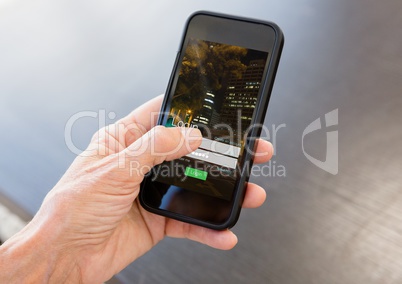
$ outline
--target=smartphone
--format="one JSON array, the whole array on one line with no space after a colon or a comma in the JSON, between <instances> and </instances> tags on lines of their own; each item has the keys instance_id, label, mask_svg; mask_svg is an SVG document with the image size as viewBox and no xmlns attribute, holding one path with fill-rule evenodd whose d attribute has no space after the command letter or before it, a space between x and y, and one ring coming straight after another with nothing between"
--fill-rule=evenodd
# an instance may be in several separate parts
<instances>
[{"instance_id":1,"label":"smartphone","mask_svg":"<svg viewBox=\"0 0 402 284\"><path fill-rule=\"evenodd\" d=\"M202 11L190 16L185 27L179 50L158 119L158 124L168 127L192 127L200 129L202 136L202 143L198 149L182 158L160 164L152 169L142 182L139 196L141 205L148 211L174 219L218 230L222 230L234 226L238 219L252 165L255 142L260 135L284 41L283 34L278 26L274 23Z\"/></svg>"}]
</instances>

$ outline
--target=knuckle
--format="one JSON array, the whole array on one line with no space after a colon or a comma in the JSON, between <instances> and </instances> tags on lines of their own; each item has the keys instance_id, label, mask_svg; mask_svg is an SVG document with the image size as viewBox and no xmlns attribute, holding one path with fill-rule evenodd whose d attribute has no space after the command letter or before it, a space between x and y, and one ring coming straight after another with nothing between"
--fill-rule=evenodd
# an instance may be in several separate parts
<instances>
[{"instance_id":1,"label":"knuckle","mask_svg":"<svg viewBox=\"0 0 402 284\"><path fill-rule=\"evenodd\" d=\"M106 128L107 127L103 127L101 128L92 135L91 141L95 141L104 137L105 136Z\"/></svg>"}]
</instances>

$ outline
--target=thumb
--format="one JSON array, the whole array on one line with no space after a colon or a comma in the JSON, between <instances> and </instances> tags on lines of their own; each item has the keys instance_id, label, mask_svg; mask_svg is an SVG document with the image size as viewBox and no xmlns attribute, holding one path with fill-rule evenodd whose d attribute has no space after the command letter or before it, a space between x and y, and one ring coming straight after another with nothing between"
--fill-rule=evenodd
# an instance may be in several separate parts
<instances>
[{"instance_id":1,"label":"thumb","mask_svg":"<svg viewBox=\"0 0 402 284\"><path fill-rule=\"evenodd\" d=\"M165 161L173 160L181 157L197 149L201 142L202 138L201 133L198 129L194 128L175 127L169 128L162 126L156 126L125 149L118 154L125 156L118 160L124 160L125 166L127 166L131 169L136 166L136 174L142 180L143 176L150 171L152 167Z\"/></svg>"}]
</instances>

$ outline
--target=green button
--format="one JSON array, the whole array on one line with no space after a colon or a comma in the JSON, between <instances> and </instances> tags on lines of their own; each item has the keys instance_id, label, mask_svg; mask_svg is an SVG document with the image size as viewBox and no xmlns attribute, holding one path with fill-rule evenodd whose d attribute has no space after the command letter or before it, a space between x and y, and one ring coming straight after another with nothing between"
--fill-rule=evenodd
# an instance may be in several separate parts
<instances>
[{"instance_id":1,"label":"green button","mask_svg":"<svg viewBox=\"0 0 402 284\"><path fill-rule=\"evenodd\" d=\"M205 181L207 177L208 173L205 171L200 170L189 167L186 167L185 174L187 176L199 179Z\"/></svg>"}]
</instances>

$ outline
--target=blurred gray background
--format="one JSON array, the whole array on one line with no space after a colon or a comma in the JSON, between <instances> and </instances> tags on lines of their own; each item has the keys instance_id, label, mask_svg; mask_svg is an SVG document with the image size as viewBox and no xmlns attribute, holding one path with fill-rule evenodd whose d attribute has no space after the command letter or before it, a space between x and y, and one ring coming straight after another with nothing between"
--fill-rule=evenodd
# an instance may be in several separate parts
<instances>
[{"instance_id":1,"label":"blurred gray background","mask_svg":"<svg viewBox=\"0 0 402 284\"><path fill-rule=\"evenodd\" d=\"M167 239L110 281L120 283L384 283L402 283L402 65L402 2L398 0L376 1L372 0L228 1L154 1L0 0L0 201L28 216L35 213L45 195L58 180L75 157L66 144L64 132L66 124L73 115L83 111L115 113L117 118L105 120L112 123L149 99L165 91L186 18L196 10L208 10L274 21L284 30L285 46L265 124L270 130L284 124L275 137L276 155L266 169L272 169L268 177L254 176L251 180L267 188L268 200L260 209L244 210L234 230L239 236L239 244L230 252L220 252L186 240ZM324 114L338 109L338 125L329 126L328 131L338 131L339 142L330 151L339 150L338 174L332 175L309 161L302 151L303 130L312 122L321 117L322 129L308 135L304 140L305 151L314 158L325 161L327 141ZM99 126L98 119L86 117L79 120L72 128L72 142L82 150ZM285 169L285 176L278 176L278 168Z\"/></svg>"}]
</instances>

